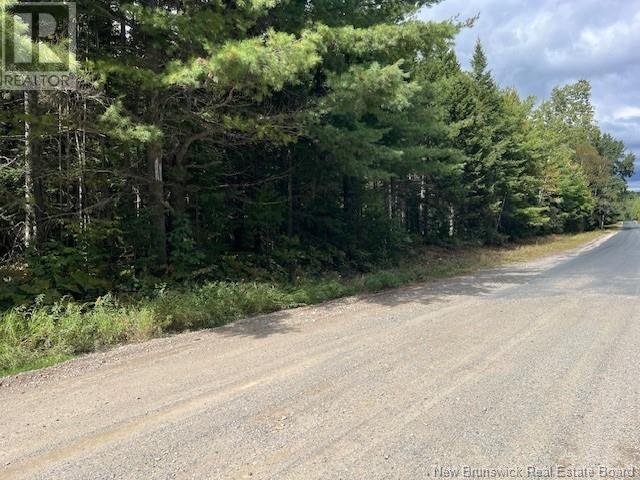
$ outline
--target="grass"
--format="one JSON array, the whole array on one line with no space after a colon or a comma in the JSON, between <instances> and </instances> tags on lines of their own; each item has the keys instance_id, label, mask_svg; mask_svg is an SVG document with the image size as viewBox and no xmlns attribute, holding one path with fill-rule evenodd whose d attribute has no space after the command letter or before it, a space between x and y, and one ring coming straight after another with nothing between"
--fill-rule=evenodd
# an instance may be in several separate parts
<instances>
[{"instance_id":1,"label":"grass","mask_svg":"<svg viewBox=\"0 0 640 480\"><path fill-rule=\"evenodd\" d=\"M495 252L495 258L498 263L504 263L521 262L556 254L569 250L574 249L612 232L597 230L575 234L552 235L531 240L527 242L519 244L515 244L507 248Z\"/></svg>"},{"instance_id":2,"label":"grass","mask_svg":"<svg viewBox=\"0 0 640 480\"><path fill-rule=\"evenodd\" d=\"M65 354L53 354L51 355L46 355L37 357L33 360L18 364L11 368L0 370L0 377L9 376L25 371L35 370L58 364L73 358L73 355Z\"/></svg>"},{"instance_id":3,"label":"grass","mask_svg":"<svg viewBox=\"0 0 640 480\"><path fill-rule=\"evenodd\" d=\"M154 298L141 300L134 304L123 304L109 294L90 304L63 302L50 306L37 306L16 308L0 314L0 377L27 370L40 368L64 361L78 354L101 350L123 343L138 342L176 332L220 326L243 317L311 304L360 293L369 293L410 284L445 278L507 263L525 261L575 248L601 236L603 232L598 231L569 235L555 235L505 247L483 247L456 249L428 248L418 256L407 260L395 268L382 270L352 278L331 278L303 281L296 285L278 285L255 282L212 282L184 291L166 291Z\"/></svg>"}]
</instances>

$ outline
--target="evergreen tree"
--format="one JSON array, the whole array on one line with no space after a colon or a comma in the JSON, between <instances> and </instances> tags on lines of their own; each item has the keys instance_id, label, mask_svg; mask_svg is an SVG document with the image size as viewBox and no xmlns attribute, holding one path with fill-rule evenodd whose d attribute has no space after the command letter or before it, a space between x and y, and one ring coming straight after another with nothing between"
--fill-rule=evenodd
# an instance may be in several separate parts
<instances>
[{"instance_id":1,"label":"evergreen tree","mask_svg":"<svg viewBox=\"0 0 640 480\"><path fill-rule=\"evenodd\" d=\"M515 237L599 227L615 219L627 197L625 180L633 173L634 158L620 141L596 127L588 81L556 88L539 108L513 90L501 88L491 74L487 57L478 39L469 73L460 69L452 40L463 24L416 22L412 14L435 1L324 1L173 2L162 0L138 0L126 3L78 2L79 89L72 92L5 92L0 109L0 239L5 306L31 300L38 294L50 300L67 294L88 299L109 291L145 292L160 283L215 279L277 278L282 280L332 270L352 272L391 262L426 243L441 244L503 242ZM25 33L14 38L19 48L32 48ZM16 21L3 10L2 23Z\"/></svg>"}]
</instances>

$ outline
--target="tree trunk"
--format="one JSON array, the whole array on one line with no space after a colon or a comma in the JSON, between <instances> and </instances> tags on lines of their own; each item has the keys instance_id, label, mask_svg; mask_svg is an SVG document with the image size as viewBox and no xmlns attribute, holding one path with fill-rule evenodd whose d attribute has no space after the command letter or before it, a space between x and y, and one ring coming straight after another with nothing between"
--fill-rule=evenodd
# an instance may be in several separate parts
<instances>
[{"instance_id":1,"label":"tree trunk","mask_svg":"<svg viewBox=\"0 0 640 480\"><path fill-rule=\"evenodd\" d=\"M182 159L176 158L171 177L171 186L170 184L171 198L172 218L175 217L177 218L186 216L187 208L187 196L185 187L187 178L187 173L181 160Z\"/></svg>"},{"instance_id":2,"label":"tree trunk","mask_svg":"<svg viewBox=\"0 0 640 480\"><path fill-rule=\"evenodd\" d=\"M427 236L427 232L429 228L429 223L428 218L429 210L427 206L427 192L426 181L424 176L420 176L419 204L418 207L418 229L421 236L424 240Z\"/></svg>"},{"instance_id":3,"label":"tree trunk","mask_svg":"<svg viewBox=\"0 0 640 480\"><path fill-rule=\"evenodd\" d=\"M343 187L344 231L346 235L346 252L354 253L358 245L361 238L361 221L362 199L362 180L354 176L343 175Z\"/></svg>"},{"instance_id":4,"label":"tree trunk","mask_svg":"<svg viewBox=\"0 0 640 480\"><path fill-rule=\"evenodd\" d=\"M86 99L83 103L83 110L80 127L75 132L75 138L77 154L78 167L77 168L78 172L77 183L78 181L77 202L77 213L79 221L79 227L80 231L85 231L88 223L88 219L85 213L86 197L85 175L86 161L86 134L85 125L87 104L86 106Z\"/></svg>"},{"instance_id":5,"label":"tree trunk","mask_svg":"<svg viewBox=\"0 0 640 480\"><path fill-rule=\"evenodd\" d=\"M448 223L449 226L448 231L448 235L449 237L453 237L455 232L455 211L454 206L450 204L449 206Z\"/></svg>"},{"instance_id":6,"label":"tree trunk","mask_svg":"<svg viewBox=\"0 0 640 480\"><path fill-rule=\"evenodd\" d=\"M356 226L358 220L360 208L359 187L358 183L359 179L356 177L344 175L343 180L343 205L345 217L347 224L351 226L352 228Z\"/></svg>"},{"instance_id":7,"label":"tree trunk","mask_svg":"<svg viewBox=\"0 0 640 480\"><path fill-rule=\"evenodd\" d=\"M33 129L32 120L37 108L38 98L38 91L24 91L24 106L25 120L24 125L25 159L24 163L25 179L25 213L24 246L28 248L33 246L38 247L38 197L36 184L36 180L38 173L38 153L37 139Z\"/></svg>"},{"instance_id":8,"label":"tree trunk","mask_svg":"<svg viewBox=\"0 0 640 480\"><path fill-rule=\"evenodd\" d=\"M293 169L291 157L291 153L288 151L288 169L289 169L287 186L288 198L288 212L287 235L290 240L293 236Z\"/></svg>"},{"instance_id":9,"label":"tree trunk","mask_svg":"<svg viewBox=\"0 0 640 480\"><path fill-rule=\"evenodd\" d=\"M500 209L497 216L495 224L495 231L498 233L501 227L502 217L503 215L506 202L506 195L502 200L500 205Z\"/></svg>"},{"instance_id":10,"label":"tree trunk","mask_svg":"<svg viewBox=\"0 0 640 480\"><path fill-rule=\"evenodd\" d=\"M139 218L142 201L139 188L137 185L133 185L133 190L135 198L134 203L135 214L136 218Z\"/></svg>"},{"instance_id":11,"label":"tree trunk","mask_svg":"<svg viewBox=\"0 0 640 480\"><path fill-rule=\"evenodd\" d=\"M155 140L147 145L147 160L150 171L149 194L151 217L151 233L150 254L155 260L156 264L154 270L161 271L167 271L166 233L165 204L162 165L162 150L160 140Z\"/></svg>"}]
</instances>

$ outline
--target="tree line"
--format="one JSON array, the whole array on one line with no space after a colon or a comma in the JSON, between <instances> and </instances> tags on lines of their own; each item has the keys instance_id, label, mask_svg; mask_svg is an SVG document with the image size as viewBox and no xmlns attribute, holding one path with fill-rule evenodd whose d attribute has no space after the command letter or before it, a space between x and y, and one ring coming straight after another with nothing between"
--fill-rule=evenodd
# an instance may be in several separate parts
<instances>
[{"instance_id":1,"label":"tree line","mask_svg":"<svg viewBox=\"0 0 640 480\"><path fill-rule=\"evenodd\" d=\"M596 126L589 82L584 80L555 88L548 99L521 98L516 90L498 85L479 41L469 71L463 70L453 50L455 33L471 23L418 21L414 14L436 0L319 0L163 0L121 1L84 0L77 2L77 90L4 92L0 112L0 253L3 260L1 303L10 305L38 295L90 297L112 290L135 292L166 281L268 277L295 280L297 276L332 271L362 271L393 261L422 245L498 244L522 237L603 227L617 218L635 159L622 142Z\"/></svg>"}]
</instances>

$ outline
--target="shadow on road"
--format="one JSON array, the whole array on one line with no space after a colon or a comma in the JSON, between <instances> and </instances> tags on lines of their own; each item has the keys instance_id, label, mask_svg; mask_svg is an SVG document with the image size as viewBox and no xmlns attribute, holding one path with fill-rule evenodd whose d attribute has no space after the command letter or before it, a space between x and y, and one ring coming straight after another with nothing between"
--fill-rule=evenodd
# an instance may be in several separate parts
<instances>
[{"instance_id":1,"label":"shadow on road","mask_svg":"<svg viewBox=\"0 0 640 480\"><path fill-rule=\"evenodd\" d=\"M328 317L339 317L348 313L356 313L366 305L376 305L384 309L407 305L435 305L470 297L513 299L522 298L549 298L568 293L625 296L637 297L640 293L640 225L626 221L617 234L593 249L562 256L551 266L544 261L538 263L501 267L445 280L399 288L378 293L336 300L317 305L273 313L239 321L214 330L217 334L232 336L250 336L258 338L297 331L302 324Z\"/></svg>"},{"instance_id":2,"label":"shadow on road","mask_svg":"<svg viewBox=\"0 0 640 480\"><path fill-rule=\"evenodd\" d=\"M481 271L470 275L452 278L447 280L427 283L399 288L372 294L367 294L330 301L324 303L271 313L241 320L213 330L217 334L227 336L248 336L256 338L263 338L274 335L298 331L302 323L312 322L330 316L339 316L348 313L356 313L362 306L375 305L385 308L390 308L410 304L431 305L448 302L455 298L485 296L493 295L498 288L513 287L525 284L541 272L542 268L522 267L518 266Z\"/></svg>"},{"instance_id":3,"label":"shadow on road","mask_svg":"<svg viewBox=\"0 0 640 480\"><path fill-rule=\"evenodd\" d=\"M289 333L298 330L297 326L288 321L292 316L292 312L299 309L293 310L286 310L258 316L240 320L230 324L214 329L217 334L228 336L250 336L256 338L264 338L272 335Z\"/></svg>"}]
</instances>

